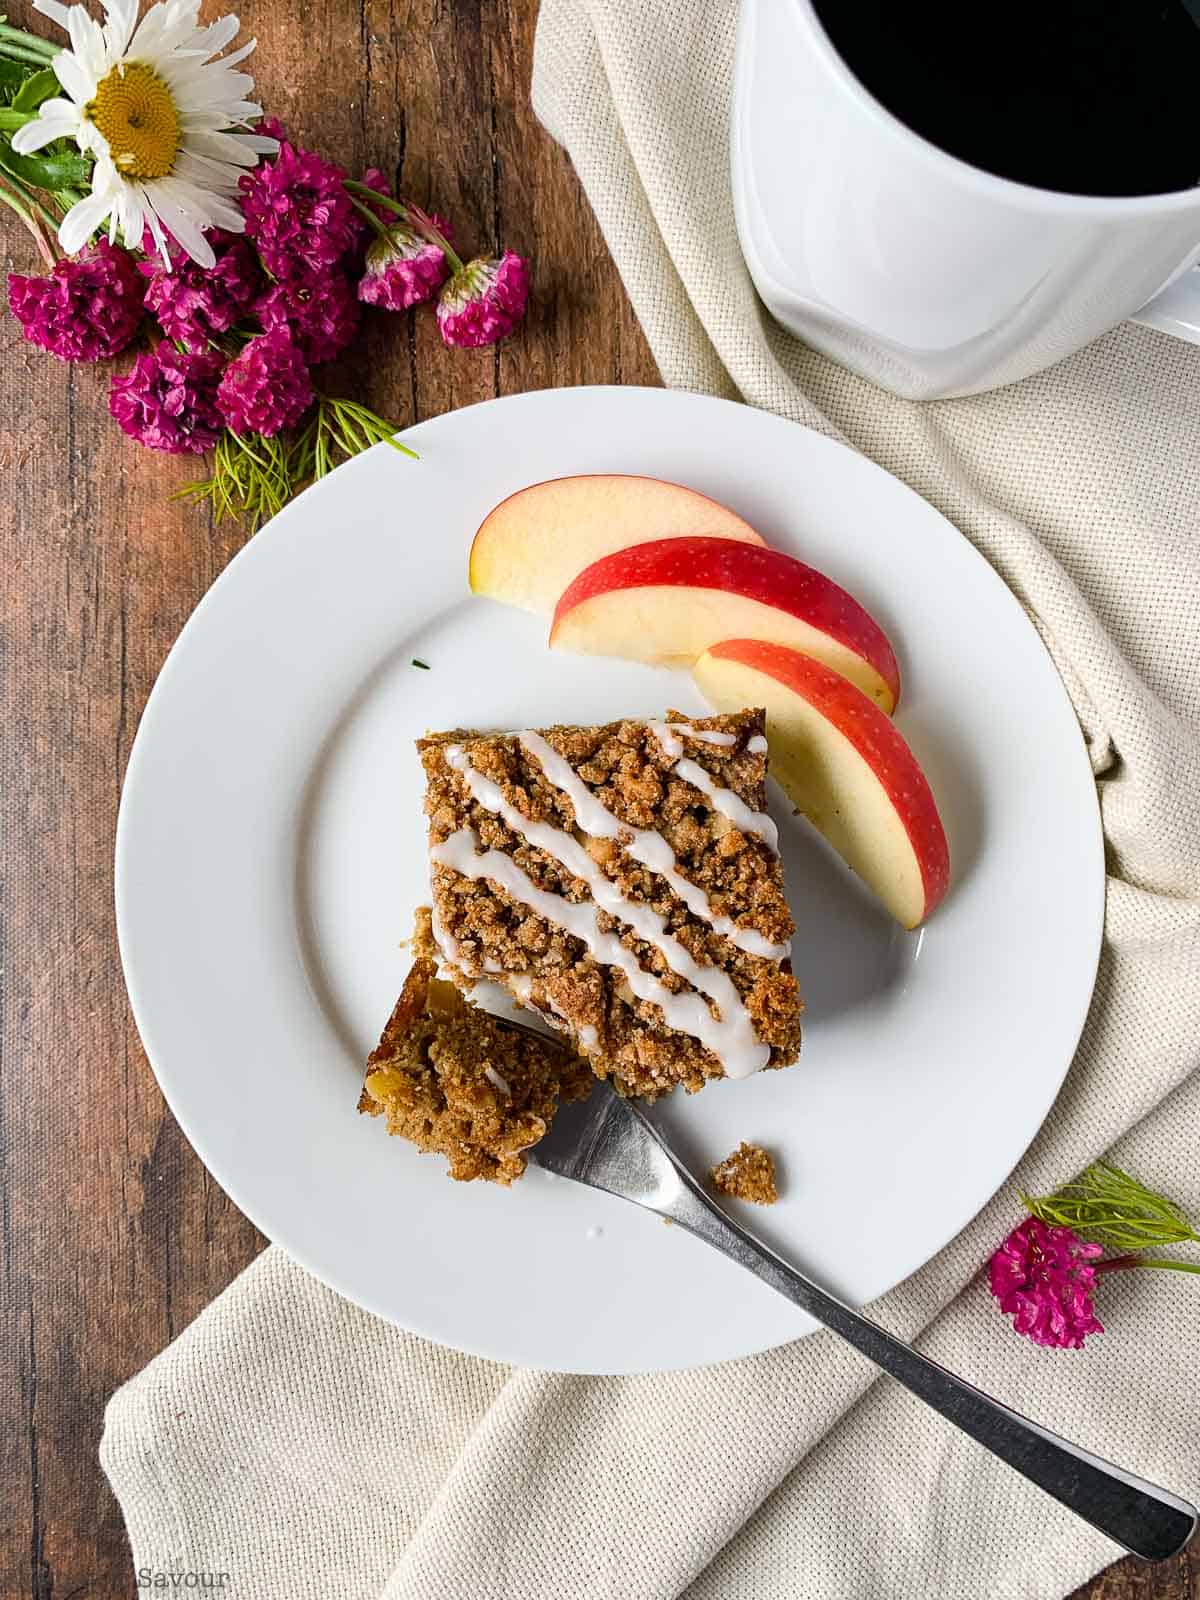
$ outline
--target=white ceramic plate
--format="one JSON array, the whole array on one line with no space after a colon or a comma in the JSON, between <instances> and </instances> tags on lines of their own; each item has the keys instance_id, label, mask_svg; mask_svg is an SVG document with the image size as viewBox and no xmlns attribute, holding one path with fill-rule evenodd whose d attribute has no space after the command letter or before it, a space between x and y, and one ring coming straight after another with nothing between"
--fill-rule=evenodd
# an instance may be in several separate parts
<instances>
[{"instance_id":1,"label":"white ceramic plate","mask_svg":"<svg viewBox=\"0 0 1200 1600\"><path fill-rule=\"evenodd\" d=\"M260 1228L336 1290L408 1329L485 1356L574 1372L640 1372L737 1357L794 1338L812 1325L735 1265L646 1212L533 1171L510 1191L449 1182L440 1159L421 1155L354 1111L363 1067L408 968L400 945L427 890L420 775L412 740L426 730L463 724L499 728L704 709L684 673L547 653L544 622L467 594L466 557L473 530L495 502L526 483L575 472L643 472L691 485L731 505L776 545L801 555L854 590L896 641L906 692L899 723L926 768L950 835L957 885L923 934L894 928L817 838L776 803L796 921L795 966L809 1003L800 1065L673 1099L658 1111L686 1153L705 1166L752 1138L779 1153L785 1198L746 1219L766 1239L856 1303L875 1297L930 1258L1001 1184L1044 1117L1072 1056L1092 989L1102 920L1103 863L1094 786L1075 718L1053 666L1015 599L962 536L914 493L850 450L791 423L733 403L657 390L600 388L526 394L461 410L410 430L419 464L379 446L301 497L232 562L184 628L148 703L130 761L117 832L117 915L127 983L142 1038L168 1101L206 1166Z\"/></svg>"}]
</instances>

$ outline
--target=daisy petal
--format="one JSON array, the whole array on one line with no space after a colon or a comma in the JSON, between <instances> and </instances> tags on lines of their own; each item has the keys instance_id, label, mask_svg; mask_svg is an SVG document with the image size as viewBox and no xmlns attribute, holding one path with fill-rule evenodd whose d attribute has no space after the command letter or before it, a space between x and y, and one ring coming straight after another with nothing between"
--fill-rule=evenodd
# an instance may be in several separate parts
<instances>
[{"instance_id":1,"label":"daisy petal","mask_svg":"<svg viewBox=\"0 0 1200 1600\"><path fill-rule=\"evenodd\" d=\"M196 31L198 0L160 0L144 14L130 41L128 55L157 66L159 58L187 45Z\"/></svg>"},{"instance_id":2,"label":"daisy petal","mask_svg":"<svg viewBox=\"0 0 1200 1600\"><path fill-rule=\"evenodd\" d=\"M194 183L200 188L217 195L224 194L232 196L237 193L238 174L241 170L199 154L186 146L176 158L172 176Z\"/></svg>"},{"instance_id":3,"label":"daisy petal","mask_svg":"<svg viewBox=\"0 0 1200 1600\"><path fill-rule=\"evenodd\" d=\"M49 117L41 116L17 129L11 137L12 149L19 154L29 154L60 138L73 138L78 128L78 112L74 120L69 120L65 117Z\"/></svg>"},{"instance_id":4,"label":"daisy petal","mask_svg":"<svg viewBox=\"0 0 1200 1600\"><path fill-rule=\"evenodd\" d=\"M257 42L256 38L252 38L236 50L222 57L219 65L226 67L232 67L249 56L256 48Z\"/></svg>"},{"instance_id":5,"label":"daisy petal","mask_svg":"<svg viewBox=\"0 0 1200 1600\"><path fill-rule=\"evenodd\" d=\"M103 191L87 196L78 202L68 211L59 228L59 242L68 254L74 254L85 244L92 234L108 216L114 204L114 195Z\"/></svg>"},{"instance_id":6,"label":"daisy petal","mask_svg":"<svg viewBox=\"0 0 1200 1600\"><path fill-rule=\"evenodd\" d=\"M71 100L61 97L55 97L42 102L38 109L39 117L55 119L65 119L75 123L79 118L79 107Z\"/></svg>"},{"instance_id":7,"label":"daisy petal","mask_svg":"<svg viewBox=\"0 0 1200 1600\"><path fill-rule=\"evenodd\" d=\"M167 271L172 271L172 265L167 236L154 210L147 201L144 210L145 224L151 234L157 251ZM140 210L144 196L140 188L137 193L138 204Z\"/></svg>"},{"instance_id":8,"label":"daisy petal","mask_svg":"<svg viewBox=\"0 0 1200 1600\"><path fill-rule=\"evenodd\" d=\"M151 181L144 186L148 206L158 217L180 246L202 267L215 266L215 254L194 217L180 205L174 196L172 181L166 179Z\"/></svg>"},{"instance_id":9,"label":"daisy petal","mask_svg":"<svg viewBox=\"0 0 1200 1600\"><path fill-rule=\"evenodd\" d=\"M126 246L131 249L141 249L145 225L144 212L138 188L134 185L124 185L118 198L118 213Z\"/></svg>"},{"instance_id":10,"label":"daisy petal","mask_svg":"<svg viewBox=\"0 0 1200 1600\"><path fill-rule=\"evenodd\" d=\"M236 205L225 203L217 196L209 207L215 225L221 227L226 233L237 234L245 233L244 217Z\"/></svg>"},{"instance_id":11,"label":"daisy petal","mask_svg":"<svg viewBox=\"0 0 1200 1600\"><path fill-rule=\"evenodd\" d=\"M277 150L278 141L251 135L242 136L205 130L190 130L185 119L183 123L184 135L184 149L189 152L241 168L256 166L258 153L272 154ZM259 151L260 145L270 145L270 150Z\"/></svg>"},{"instance_id":12,"label":"daisy petal","mask_svg":"<svg viewBox=\"0 0 1200 1600\"><path fill-rule=\"evenodd\" d=\"M248 74L237 72L222 73L212 66L198 67L173 55L168 59L160 60L157 71L167 83L181 109L209 108L214 111L231 109L230 102L237 102L239 96L246 94L253 88L253 78Z\"/></svg>"},{"instance_id":13,"label":"daisy petal","mask_svg":"<svg viewBox=\"0 0 1200 1600\"><path fill-rule=\"evenodd\" d=\"M50 19L65 31L69 29L69 12L70 8L56 0L33 0L34 10Z\"/></svg>"},{"instance_id":14,"label":"daisy petal","mask_svg":"<svg viewBox=\"0 0 1200 1600\"><path fill-rule=\"evenodd\" d=\"M95 95L97 83L70 51L64 50L53 58L51 65L66 94L81 107L87 104Z\"/></svg>"},{"instance_id":15,"label":"daisy petal","mask_svg":"<svg viewBox=\"0 0 1200 1600\"><path fill-rule=\"evenodd\" d=\"M195 42L195 49L204 51L206 57L215 56L235 38L240 28L240 21L235 15L226 15L205 28L199 30Z\"/></svg>"},{"instance_id":16,"label":"daisy petal","mask_svg":"<svg viewBox=\"0 0 1200 1600\"><path fill-rule=\"evenodd\" d=\"M77 144L82 151L91 151L98 159L111 160L110 146L104 136L94 124L81 117L74 136Z\"/></svg>"},{"instance_id":17,"label":"daisy petal","mask_svg":"<svg viewBox=\"0 0 1200 1600\"><path fill-rule=\"evenodd\" d=\"M130 45L130 52L145 60L151 51L160 58L170 59L176 51L187 50L193 43L197 32L198 0L159 0L145 15Z\"/></svg>"},{"instance_id":18,"label":"daisy petal","mask_svg":"<svg viewBox=\"0 0 1200 1600\"><path fill-rule=\"evenodd\" d=\"M82 69L97 83L104 76L109 65L105 36L100 26L88 13L82 5L73 5L70 10L68 21L72 52Z\"/></svg>"},{"instance_id":19,"label":"daisy petal","mask_svg":"<svg viewBox=\"0 0 1200 1600\"><path fill-rule=\"evenodd\" d=\"M232 232L243 232L244 220L240 207L234 201L212 191L194 177L173 176L157 181L157 187L202 229L216 225Z\"/></svg>"},{"instance_id":20,"label":"daisy petal","mask_svg":"<svg viewBox=\"0 0 1200 1600\"><path fill-rule=\"evenodd\" d=\"M112 59L117 60L125 55L137 22L137 0L103 0L107 19L105 33Z\"/></svg>"},{"instance_id":21,"label":"daisy petal","mask_svg":"<svg viewBox=\"0 0 1200 1600\"><path fill-rule=\"evenodd\" d=\"M271 156L279 154L280 141L268 136L253 134L232 134L227 136L238 140L247 150L255 152L259 156Z\"/></svg>"}]
</instances>

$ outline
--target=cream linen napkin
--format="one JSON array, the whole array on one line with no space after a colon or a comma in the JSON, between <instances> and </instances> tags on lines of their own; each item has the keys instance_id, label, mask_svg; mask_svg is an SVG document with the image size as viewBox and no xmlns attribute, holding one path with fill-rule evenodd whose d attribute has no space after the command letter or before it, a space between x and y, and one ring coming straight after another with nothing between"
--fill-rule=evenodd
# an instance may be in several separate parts
<instances>
[{"instance_id":1,"label":"cream linen napkin","mask_svg":"<svg viewBox=\"0 0 1200 1600\"><path fill-rule=\"evenodd\" d=\"M1200 1213L1200 649L1196 646L1200 582L1200 352L1128 325L1049 373L991 396L922 406L893 399L802 348L764 318L739 255L731 208L726 137L735 0L543 0L534 88L538 113L572 154L668 383L734 395L839 435L923 492L986 553L1035 618L1070 687L1092 751L1109 849L1107 936L1095 999L1066 1088L1014 1180L942 1254L875 1308L884 1321L1003 1400L1127 1465L1200 1497L1200 1283L1164 1272L1106 1279L1100 1309L1109 1329L1080 1352L1041 1351L1012 1333L977 1272L1018 1213L1014 1190L1053 1187L1105 1150ZM222 1592L265 1600L358 1596L403 1600L667 1600L857 1600L1063 1596L1118 1552L824 1335L723 1368L624 1380L569 1378L490 1365L425 1343L356 1311L272 1248L109 1405L101 1457L126 1515L137 1569L229 1574Z\"/></svg>"}]
</instances>

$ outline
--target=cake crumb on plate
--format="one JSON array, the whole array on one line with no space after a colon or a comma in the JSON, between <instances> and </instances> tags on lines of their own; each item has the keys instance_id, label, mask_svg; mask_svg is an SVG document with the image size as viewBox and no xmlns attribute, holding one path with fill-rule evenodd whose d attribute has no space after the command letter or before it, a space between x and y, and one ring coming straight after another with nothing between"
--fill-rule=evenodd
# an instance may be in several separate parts
<instances>
[{"instance_id":1,"label":"cake crumb on plate","mask_svg":"<svg viewBox=\"0 0 1200 1600\"><path fill-rule=\"evenodd\" d=\"M711 1169L710 1177L714 1188L723 1194L762 1205L774 1204L778 1198L775 1162L770 1153L756 1145L743 1141L735 1151Z\"/></svg>"}]
</instances>

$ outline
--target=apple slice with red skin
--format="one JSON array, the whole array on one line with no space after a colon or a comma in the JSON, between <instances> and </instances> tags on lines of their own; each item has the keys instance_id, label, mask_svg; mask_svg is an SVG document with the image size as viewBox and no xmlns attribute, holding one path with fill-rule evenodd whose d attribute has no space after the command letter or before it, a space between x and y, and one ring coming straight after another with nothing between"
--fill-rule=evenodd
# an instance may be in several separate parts
<instances>
[{"instance_id":1,"label":"apple slice with red skin","mask_svg":"<svg viewBox=\"0 0 1200 1600\"><path fill-rule=\"evenodd\" d=\"M893 722L852 683L813 658L767 641L738 639L719 642L698 658L693 678L706 699L723 712L757 705L765 708L772 774L795 804L906 928L916 928L943 899L950 882L949 848L934 797L915 757Z\"/></svg>"},{"instance_id":2,"label":"apple slice with red skin","mask_svg":"<svg viewBox=\"0 0 1200 1600\"><path fill-rule=\"evenodd\" d=\"M562 593L582 570L600 557L637 543L680 536L720 538L760 546L765 542L749 524L723 505L689 488L649 477L617 474L592 474L543 481L516 492L493 509L475 534L469 558L469 581L472 591L549 617Z\"/></svg>"},{"instance_id":3,"label":"apple slice with red skin","mask_svg":"<svg viewBox=\"0 0 1200 1600\"><path fill-rule=\"evenodd\" d=\"M900 696L900 676L895 654L885 632L852 596L824 574L783 552L722 539L684 537L643 543L604 556L582 571L563 592L555 610L549 641L553 648L676 665L691 665L709 646L729 637L757 637L811 655L850 681L890 715Z\"/></svg>"}]
</instances>

